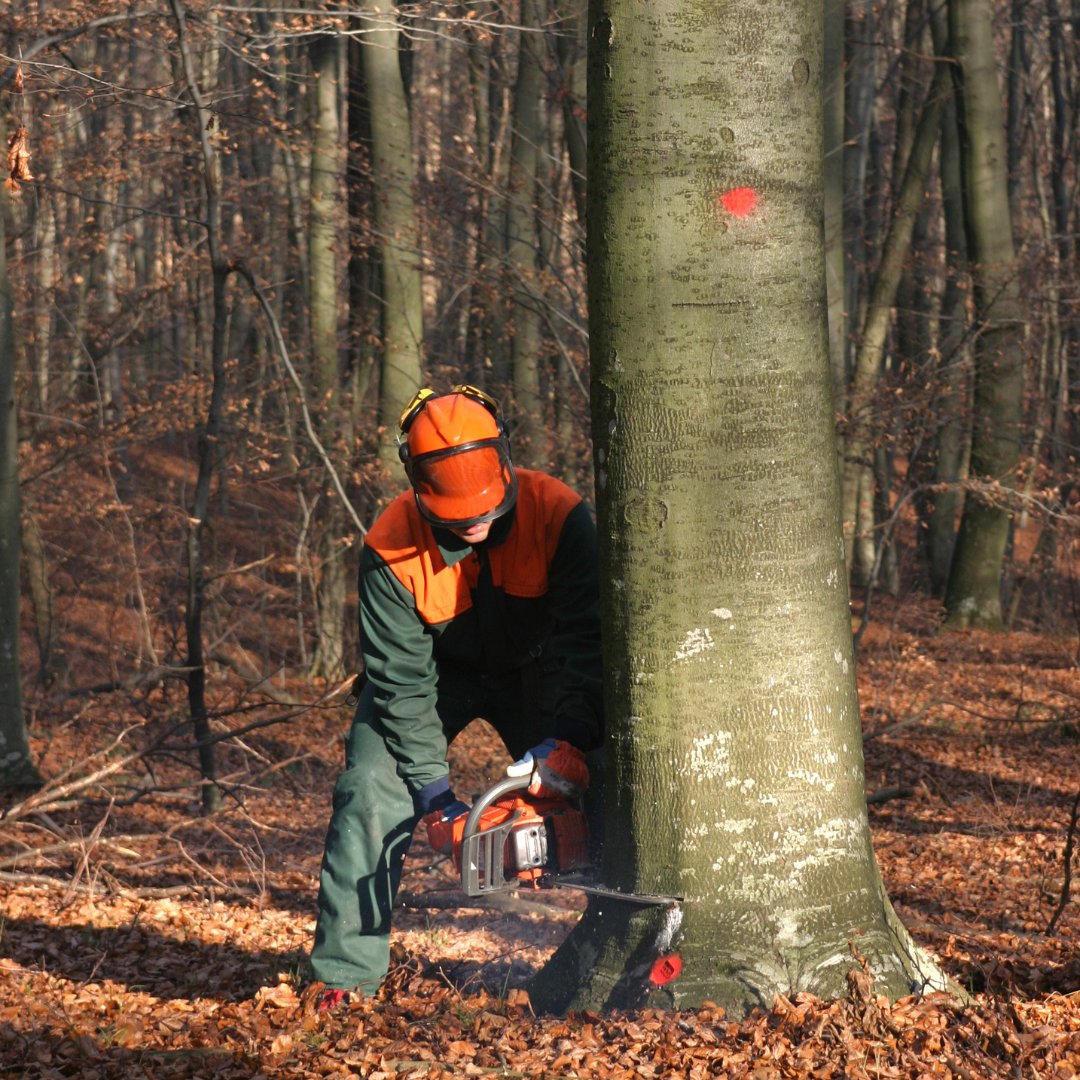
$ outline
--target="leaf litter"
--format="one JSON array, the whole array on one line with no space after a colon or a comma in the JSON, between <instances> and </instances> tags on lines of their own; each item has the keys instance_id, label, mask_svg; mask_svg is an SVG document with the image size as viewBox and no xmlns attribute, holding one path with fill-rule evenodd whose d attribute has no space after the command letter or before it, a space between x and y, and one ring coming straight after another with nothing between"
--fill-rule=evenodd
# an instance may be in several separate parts
<instances>
[{"instance_id":1,"label":"leaf litter","mask_svg":"<svg viewBox=\"0 0 1080 1080\"><path fill-rule=\"evenodd\" d=\"M934 635L936 611L924 601L881 602L860 646L859 681L867 740L867 790L876 852L895 908L917 938L974 997L966 1008L939 994L889 1003L857 972L843 1001L824 1002L800 993L742 1018L709 1004L690 1012L576 1013L562 1019L533 1015L524 986L578 919L582 903L567 892L548 905L522 900L467 908L446 866L417 842L407 862L389 977L381 993L329 1014L316 1011L318 987L306 985L304 962L312 939L320 848L349 711L337 702L244 734L244 748L221 744L231 799L223 814L201 819L186 762L155 762L152 794L130 799L148 780L134 768L78 798L0 826L0 1075L15 1077L544 1077L947 1078L1013 1077L1068 1080L1080 1074L1080 919L1074 886L1051 934L1045 930L1068 885L1063 859L1071 803L1080 789L1080 690L1071 643L1026 633ZM32 732L46 771L85 759L134 724L131 744L154 723L146 717L181 704L160 687L149 692L140 716L121 695L52 703L48 731ZM475 794L498 775L506 760L490 728L477 722L451 750L456 788ZM266 764L284 760L290 768L266 771Z\"/></svg>"}]
</instances>

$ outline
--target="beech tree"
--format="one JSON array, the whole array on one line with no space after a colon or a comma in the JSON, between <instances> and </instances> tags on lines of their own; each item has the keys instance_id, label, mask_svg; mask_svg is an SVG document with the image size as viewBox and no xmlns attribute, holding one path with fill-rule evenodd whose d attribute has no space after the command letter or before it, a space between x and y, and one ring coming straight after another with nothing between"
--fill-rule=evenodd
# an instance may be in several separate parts
<instances>
[{"instance_id":1,"label":"beech tree","mask_svg":"<svg viewBox=\"0 0 1080 1080\"><path fill-rule=\"evenodd\" d=\"M0 787L35 785L40 779L31 760L22 701L19 639L20 577L19 572L20 518L17 419L15 392L15 342L11 285L7 273L5 222L7 216L6 191L0 190ZM0 120L0 136L4 136L4 124Z\"/></svg>"},{"instance_id":2,"label":"beech tree","mask_svg":"<svg viewBox=\"0 0 1080 1080\"><path fill-rule=\"evenodd\" d=\"M1009 491L1015 484L1019 462L1024 378L1024 314L1021 306L1006 174L1006 148L993 39L991 10L980 0L949 0L949 20L960 121L965 223L973 286L975 325L971 473L976 484L966 495L945 598L949 626L1002 629L1001 580L1010 527Z\"/></svg>"},{"instance_id":3,"label":"beech tree","mask_svg":"<svg viewBox=\"0 0 1080 1080\"><path fill-rule=\"evenodd\" d=\"M394 14L383 5L365 1L363 7L369 29L359 52L370 111L371 135L370 149L374 190L374 225L379 243L383 352L380 370L380 452L384 466L392 470L396 459L396 422L401 409L420 384L424 335L421 279L413 185L410 114L399 62L401 34Z\"/></svg>"},{"instance_id":4,"label":"beech tree","mask_svg":"<svg viewBox=\"0 0 1080 1080\"><path fill-rule=\"evenodd\" d=\"M871 847L842 537L827 337L822 222L822 7L810 0L692 9L677 0L594 0L590 8L588 253L594 447L602 569L608 751L603 881L612 890L680 898L673 905L649 907L598 897L529 990L535 1004L555 1011L651 1004L690 1008L709 998L735 1013L799 990L833 998L846 992L848 972L862 964L891 998L946 984L941 972L913 943L890 906Z\"/></svg>"}]
</instances>

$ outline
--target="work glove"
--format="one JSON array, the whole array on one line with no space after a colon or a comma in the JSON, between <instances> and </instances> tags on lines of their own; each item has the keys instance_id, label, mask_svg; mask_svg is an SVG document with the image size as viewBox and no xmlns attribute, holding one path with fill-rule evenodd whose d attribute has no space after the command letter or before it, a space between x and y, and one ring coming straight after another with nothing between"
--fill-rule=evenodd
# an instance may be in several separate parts
<instances>
[{"instance_id":1,"label":"work glove","mask_svg":"<svg viewBox=\"0 0 1080 1080\"><path fill-rule=\"evenodd\" d=\"M582 751L566 741L549 738L528 751L517 761L506 768L507 776L531 776L528 793L540 797L574 799L582 796L589 783L589 772Z\"/></svg>"},{"instance_id":2,"label":"work glove","mask_svg":"<svg viewBox=\"0 0 1080 1080\"><path fill-rule=\"evenodd\" d=\"M454 822L469 812L470 806L456 799L444 807L430 812L421 819L426 829L428 843L433 850L444 855L451 855L453 844Z\"/></svg>"}]
</instances>

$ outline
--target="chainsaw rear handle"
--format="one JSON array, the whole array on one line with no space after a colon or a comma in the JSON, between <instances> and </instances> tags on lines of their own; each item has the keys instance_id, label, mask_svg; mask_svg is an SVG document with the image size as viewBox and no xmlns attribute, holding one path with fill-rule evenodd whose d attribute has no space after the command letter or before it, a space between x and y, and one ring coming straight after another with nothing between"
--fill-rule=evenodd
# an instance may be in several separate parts
<instances>
[{"instance_id":1,"label":"chainsaw rear handle","mask_svg":"<svg viewBox=\"0 0 1080 1080\"><path fill-rule=\"evenodd\" d=\"M504 846L506 838L520 815L514 813L500 826L481 832L479 826L482 815L490 806L509 793L528 788L531 778L529 774L519 777L507 777L497 783L482 795L470 810L464 825L461 842L461 875L463 891L469 896L478 896L488 893L504 891L513 887L515 882L506 878L504 870Z\"/></svg>"}]
</instances>

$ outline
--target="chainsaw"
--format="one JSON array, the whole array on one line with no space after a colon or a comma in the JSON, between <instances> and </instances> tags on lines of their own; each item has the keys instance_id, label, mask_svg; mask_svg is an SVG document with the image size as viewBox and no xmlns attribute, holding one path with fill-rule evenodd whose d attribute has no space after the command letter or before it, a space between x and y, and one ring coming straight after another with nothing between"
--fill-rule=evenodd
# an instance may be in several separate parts
<instances>
[{"instance_id":1,"label":"chainsaw","mask_svg":"<svg viewBox=\"0 0 1080 1080\"><path fill-rule=\"evenodd\" d=\"M586 816L578 804L565 799L534 796L528 793L529 775L503 778L477 799L469 813L454 823L452 850L466 896L477 897L513 890L525 885L534 889L561 887L634 903L667 907L679 903L679 897L642 895L622 892L602 885L593 877L589 849L589 831Z\"/></svg>"}]
</instances>

